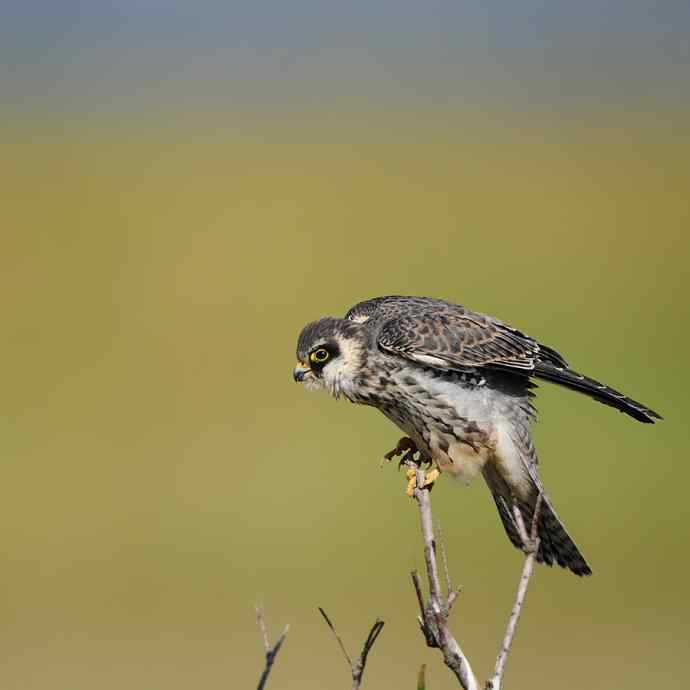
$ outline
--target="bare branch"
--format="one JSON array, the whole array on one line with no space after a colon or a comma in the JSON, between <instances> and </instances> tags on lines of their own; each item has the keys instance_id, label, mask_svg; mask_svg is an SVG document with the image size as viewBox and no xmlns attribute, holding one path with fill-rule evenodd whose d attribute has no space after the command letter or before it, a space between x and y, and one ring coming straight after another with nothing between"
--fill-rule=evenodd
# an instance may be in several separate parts
<instances>
[{"instance_id":1,"label":"bare branch","mask_svg":"<svg viewBox=\"0 0 690 690\"><path fill-rule=\"evenodd\" d=\"M362 651L354 664L345 646L334 625L322 607L317 607L335 637L347 661L351 671L352 679L352 690L357 690L360 688L369 653L371 650L385 624L383 620L377 618L375 622L370 630L364 643Z\"/></svg>"},{"instance_id":2,"label":"bare branch","mask_svg":"<svg viewBox=\"0 0 690 690\"><path fill-rule=\"evenodd\" d=\"M462 586L455 588L453 587L446 553L445 542L442 531L440 522L438 522L438 530L439 536L438 541L443 569L446 586L447 598L447 607L449 613L457 598L462 591Z\"/></svg>"},{"instance_id":3,"label":"bare branch","mask_svg":"<svg viewBox=\"0 0 690 690\"><path fill-rule=\"evenodd\" d=\"M521 538L524 547L526 548L530 540L530 537L525 526L522 514L518 506L516 501L514 501L512 506L513 514L519 534Z\"/></svg>"},{"instance_id":4,"label":"bare branch","mask_svg":"<svg viewBox=\"0 0 690 690\"><path fill-rule=\"evenodd\" d=\"M535 549L538 550L538 544L536 542L538 535L538 520L542 502L543 498L543 494L540 492L537 498L535 503L535 507L533 513L530 536Z\"/></svg>"},{"instance_id":5,"label":"bare branch","mask_svg":"<svg viewBox=\"0 0 690 690\"><path fill-rule=\"evenodd\" d=\"M273 647L270 646L267 627L263 615L263 610L260 606L256 606L256 614L257 622L261 632L265 651L266 662L256 690L264 690L269 675L276 657L281 647L285 640L289 630L289 625L286 626Z\"/></svg>"},{"instance_id":6,"label":"bare branch","mask_svg":"<svg viewBox=\"0 0 690 690\"><path fill-rule=\"evenodd\" d=\"M493 677L486 684L486 690L501 690L502 679L505 667L532 573L539 548L538 527L538 522L542 499L541 492L537 498L530 528L529 537L519 510L514 506L514 512L519 519L518 528L522 537L526 555L514 604L508 622L505 634L497 658Z\"/></svg>"},{"instance_id":7,"label":"bare branch","mask_svg":"<svg viewBox=\"0 0 690 690\"><path fill-rule=\"evenodd\" d=\"M412 462L407 462L408 468L416 470L416 484L413 494L419 508L429 592L429 603L425 606L417 573L413 571L412 576L421 610L420 625L428 646L439 648L443 654L444 662L454 673L464 690L479 690L479 684L467 658L448 627L448 615L449 607L448 600L444 600L441 589L438 564L436 558L434 534L429 491L424 488L425 477L423 472ZM451 582L449 576L446 581Z\"/></svg>"},{"instance_id":8,"label":"bare branch","mask_svg":"<svg viewBox=\"0 0 690 690\"><path fill-rule=\"evenodd\" d=\"M438 542L440 550L441 559L444 575L446 587L446 591L448 598L453 590L453 587L451 579L445 546L445 542L440 522L439 520L437 527L439 536Z\"/></svg>"},{"instance_id":9,"label":"bare branch","mask_svg":"<svg viewBox=\"0 0 690 690\"><path fill-rule=\"evenodd\" d=\"M417 570L411 570L411 576L415 589L420 610L420 614L423 616L425 612L425 605L422 591L421 584Z\"/></svg>"},{"instance_id":10,"label":"bare branch","mask_svg":"<svg viewBox=\"0 0 690 690\"><path fill-rule=\"evenodd\" d=\"M256 605L255 607L257 623L260 629L262 636L265 652L268 653L270 649L270 647L267 627L263 615L263 610L260 605Z\"/></svg>"},{"instance_id":11,"label":"bare branch","mask_svg":"<svg viewBox=\"0 0 690 690\"><path fill-rule=\"evenodd\" d=\"M369 653L381 631L385 623L381 619L377 619L371 629L364 644L363 649L359 657L352 670L353 680L353 690L357 690L360 686L362 682L364 671Z\"/></svg>"},{"instance_id":12,"label":"bare branch","mask_svg":"<svg viewBox=\"0 0 690 690\"><path fill-rule=\"evenodd\" d=\"M341 638L337 632L333 624L323 608L319 607L317 608L325 620L327 624L333 633L344 655L351 670L353 667L353 663L347 651Z\"/></svg>"},{"instance_id":13,"label":"bare branch","mask_svg":"<svg viewBox=\"0 0 690 690\"><path fill-rule=\"evenodd\" d=\"M463 591L463 587L460 586L450 592L448 596L447 605L449 613L457 598Z\"/></svg>"},{"instance_id":14,"label":"bare branch","mask_svg":"<svg viewBox=\"0 0 690 690\"><path fill-rule=\"evenodd\" d=\"M412 570L411 576L415 590L421 614L417 617L421 632L424 635L427 646L431 648L438 648L437 636L434 624L430 626L430 622L427 618L427 611L422 590L419 576L417 570Z\"/></svg>"}]
</instances>

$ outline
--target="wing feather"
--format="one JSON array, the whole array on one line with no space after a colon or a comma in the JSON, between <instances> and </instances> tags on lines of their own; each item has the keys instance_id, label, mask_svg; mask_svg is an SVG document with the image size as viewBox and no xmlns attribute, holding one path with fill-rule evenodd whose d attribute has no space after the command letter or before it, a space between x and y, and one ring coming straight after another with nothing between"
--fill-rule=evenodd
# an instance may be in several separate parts
<instances>
[{"instance_id":1,"label":"wing feather","mask_svg":"<svg viewBox=\"0 0 690 690\"><path fill-rule=\"evenodd\" d=\"M351 308L345 318L362 323L370 321L379 347L384 351L425 365L439 368L464 370L485 367L532 372L538 359L545 359L557 366L567 366L565 360L555 351L542 346L535 340L498 320L446 301L424 297L386 296L363 301Z\"/></svg>"},{"instance_id":2,"label":"wing feather","mask_svg":"<svg viewBox=\"0 0 690 690\"><path fill-rule=\"evenodd\" d=\"M523 371L533 371L540 349L539 344L531 338L507 329L503 324L487 317L478 318L474 315L426 312L415 315L392 316L382 321L377 340L379 347L384 351L424 363L434 357L442 368L461 369L484 367L515 369Z\"/></svg>"}]
</instances>

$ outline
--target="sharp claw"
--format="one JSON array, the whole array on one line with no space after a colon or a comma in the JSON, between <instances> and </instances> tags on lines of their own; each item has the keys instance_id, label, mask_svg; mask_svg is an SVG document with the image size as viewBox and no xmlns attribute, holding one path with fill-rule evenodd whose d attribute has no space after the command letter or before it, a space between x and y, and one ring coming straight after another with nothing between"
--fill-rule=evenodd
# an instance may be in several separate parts
<instances>
[{"instance_id":1,"label":"sharp claw","mask_svg":"<svg viewBox=\"0 0 690 690\"><path fill-rule=\"evenodd\" d=\"M407 451L401 458L398 464L398 469L405 465L409 462L413 462L416 464L420 464L415 460L414 456L418 449L414 448Z\"/></svg>"},{"instance_id":2,"label":"sharp claw","mask_svg":"<svg viewBox=\"0 0 690 690\"><path fill-rule=\"evenodd\" d=\"M403 437L397 443L396 447L384 454L382 464L386 461L390 461L395 457L403 454L403 459L401 460L401 464L411 459L413 455L417 452L416 444L408 437Z\"/></svg>"},{"instance_id":3,"label":"sharp claw","mask_svg":"<svg viewBox=\"0 0 690 690\"><path fill-rule=\"evenodd\" d=\"M439 468L432 468L432 462L430 458L425 457L419 451L413 440L408 437L403 437L398 442L395 448L384 454L381 466L387 461L391 461L394 457L401 456L398 465L398 469L413 464L420 467L428 463L430 469L426 474L421 488L427 488L431 490L433 484L440 474ZM416 485L416 469L409 468L406 473L408 481L406 492L407 496L413 496ZM419 453L419 458L415 459L416 453Z\"/></svg>"}]
</instances>

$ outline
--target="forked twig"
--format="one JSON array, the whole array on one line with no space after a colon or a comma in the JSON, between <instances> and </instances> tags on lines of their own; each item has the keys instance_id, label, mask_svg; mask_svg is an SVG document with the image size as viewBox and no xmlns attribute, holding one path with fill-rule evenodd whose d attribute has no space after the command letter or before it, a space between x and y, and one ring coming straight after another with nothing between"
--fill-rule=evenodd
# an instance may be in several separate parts
<instances>
[{"instance_id":1,"label":"forked twig","mask_svg":"<svg viewBox=\"0 0 690 690\"><path fill-rule=\"evenodd\" d=\"M350 668L352 679L352 690L357 690L360 688L369 653L381 631L385 624L383 620L377 618L375 622L370 630L364 643L362 651L357 660L353 662L343 642L334 625L322 607L318 607L319 611L332 632L337 641Z\"/></svg>"},{"instance_id":2,"label":"forked twig","mask_svg":"<svg viewBox=\"0 0 690 690\"><path fill-rule=\"evenodd\" d=\"M271 647L269 640L267 627L264 619L262 606L255 606L257 623L261 631L265 654L266 662L256 690L263 690L265 686L276 657L281 647L285 640L289 630L289 625L286 625L283 631L278 638L275 644Z\"/></svg>"},{"instance_id":3,"label":"forked twig","mask_svg":"<svg viewBox=\"0 0 690 690\"><path fill-rule=\"evenodd\" d=\"M425 479L424 474L414 463L408 461L408 467L416 471L416 484L413 494L419 507L429 592L428 604L425 604L420 581L416 570L411 573L420 609L419 624L428 646L438 648L443 654L444 662L455 675L465 690L479 690L479 684L468 660L457 641L449 630L448 623L450 592L447 599L444 599L441 588L438 565L436 557L436 545L433 532L433 525L429 492L424 486ZM448 575L447 582L451 580Z\"/></svg>"},{"instance_id":4,"label":"forked twig","mask_svg":"<svg viewBox=\"0 0 690 690\"><path fill-rule=\"evenodd\" d=\"M449 667L465 690L479 690L479 684L467 658L448 627L448 620L451 608L462 588L453 589L443 539L439 542L441 562L447 588L447 596L443 597L437 560L429 490L425 486L425 475L413 461L407 461L407 466L416 472L416 483L413 494L419 508L429 592L428 602L426 603L417 571L412 571L411 575L420 612L418 619L421 630L429 647L438 648L443 654L444 663ZM525 558L516 597L498 655L493 676L486 683L485 690L500 690L505 666L539 549L538 520L543 498L540 493L536 502L529 533L517 505L513 506L515 522L523 544Z\"/></svg>"},{"instance_id":5,"label":"forked twig","mask_svg":"<svg viewBox=\"0 0 690 690\"><path fill-rule=\"evenodd\" d=\"M539 548L538 522L542 501L542 494L540 493L537 498L533 514L529 536L527 532L520 511L514 506L514 512L519 532L523 542L524 550L526 555L514 604L508 622L505 634L497 657L494 674L486 683L486 690L500 690L504 671L510 649L535 563Z\"/></svg>"}]
</instances>

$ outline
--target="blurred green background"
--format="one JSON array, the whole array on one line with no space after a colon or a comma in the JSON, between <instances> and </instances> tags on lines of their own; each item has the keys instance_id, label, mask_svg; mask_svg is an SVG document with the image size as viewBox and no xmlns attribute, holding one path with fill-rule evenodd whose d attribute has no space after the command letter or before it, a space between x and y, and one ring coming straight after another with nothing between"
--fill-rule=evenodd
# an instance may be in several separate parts
<instances>
[{"instance_id":1,"label":"blurred green background","mask_svg":"<svg viewBox=\"0 0 690 690\"><path fill-rule=\"evenodd\" d=\"M0 607L0 685L3 689L254 688L264 660L252 606L262 601L273 637L289 622L291 629L268 688L349 687L347 668L315 607L324 606L354 653L377 615L387 623L370 659L364 687L413 688L420 663L428 663L429 689L454 688L451 676L419 636L409 570L422 564L416 509L404 495L404 476L378 462L401 434L376 412L305 392L291 381L296 336L306 320L343 312L361 298L390 293L435 295L497 315L563 352L577 368L620 388L663 413L665 421L651 428L578 396L544 385L539 392L540 423L535 428L544 479L558 510L596 572L589 580L540 567L535 575L507 670L508 688L643 688L675 685L687 673L690 555L688 548L688 283L689 100L679 91L657 92L661 67L628 75L631 92L610 94L600 73L580 71L573 102L527 60L518 70L527 93L478 63L471 67L487 90L451 98L405 65L411 91L398 92L362 58L337 72L302 76L319 58L308 55L280 81L280 50L246 93L213 72L210 58L198 64L215 76L202 87L165 53L139 51L124 74L89 72L90 37L113 24L107 13L101 24L85 21L55 42L45 41L24 16L14 43L42 60L27 61L18 48L7 91L14 109L0 137L3 210L0 292L4 318L0 520L3 547ZM508 544L485 486L441 481L434 493L435 516L442 522L453 573L466 588L451 622L479 674L485 677L493 663L517 584L521 558ZM338 49L348 56L376 43L378 33L359 35L355 8ZM416 32L412 22L394 47L414 65L419 46L401 44ZM245 21L255 54L276 44ZM126 60L131 46L114 36L108 50ZM556 41L544 56L557 65L561 49ZM87 16L81 3L67 3L74 16ZM164 3L142 3L167 17ZM165 61L165 88L154 80ZM209 50L220 72L225 58Z\"/></svg>"}]
</instances>

